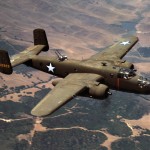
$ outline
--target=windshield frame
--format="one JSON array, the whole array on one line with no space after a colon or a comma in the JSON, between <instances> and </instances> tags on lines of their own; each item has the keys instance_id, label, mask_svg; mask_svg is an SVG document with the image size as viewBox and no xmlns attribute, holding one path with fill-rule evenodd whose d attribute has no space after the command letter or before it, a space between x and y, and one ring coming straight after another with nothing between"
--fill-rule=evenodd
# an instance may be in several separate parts
<instances>
[{"instance_id":1,"label":"windshield frame","mask_svg":"<svg viewBox=\"0 0 150 150\"><path fill-rule=\"evenodd\" d=\"M119 72L118 73L118 78L129 79L135 76L136 75L135 70L127 68L120 68Z\"/></svg>"}]
</instances>

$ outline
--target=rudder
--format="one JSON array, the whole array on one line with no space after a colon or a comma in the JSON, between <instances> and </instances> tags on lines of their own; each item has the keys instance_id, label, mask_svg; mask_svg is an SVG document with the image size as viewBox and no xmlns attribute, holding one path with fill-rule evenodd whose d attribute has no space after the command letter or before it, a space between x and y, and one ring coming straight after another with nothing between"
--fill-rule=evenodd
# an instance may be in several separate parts
<instances>
[{"instance_id":1,"label":"rudder","mask_svg":"<svg viewBox=\"0 0 150 150\"><path fill-rule=\"evenodd\" d=\"M43 51L47 51L49 49L49 45L47 39L47 38L45 30L41 29L36 29L33 31L34 39L34 45L45 45L45 49L44 47Z\"/></svg>"},{"instance_id":2,"label":"rudder","mask_svg":"<svg viewBox=\"0 0 150 150\"><path fill-rule=\"evenodd\" d=\"M3 50L0 50L0 72L4 73L5 74L12 74L13 70L11 64L9 56L7 51Z\"/></svg>"}]
</instances>

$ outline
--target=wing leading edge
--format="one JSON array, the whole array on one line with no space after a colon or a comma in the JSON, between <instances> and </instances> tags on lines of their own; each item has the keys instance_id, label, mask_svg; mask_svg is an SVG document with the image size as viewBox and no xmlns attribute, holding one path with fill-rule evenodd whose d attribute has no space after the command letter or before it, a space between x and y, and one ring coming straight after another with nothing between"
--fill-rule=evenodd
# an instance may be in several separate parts
<instances>
[{"instance_id":1,"label":"wing leading edge","mask_svg":"<svg viewBox=\"0 0 150 150\"><path fill-rule=\"evenodd\" d=\"M45 116L52 113L53 112L58 108L71 99L76 95L79 93L80 93L88 87L88 83L90 82L94 82L99 80L100 78L101 80L101 76L96 74L78 73L73 73L75 74L70 74L65 78L58 83L41 101L32 109L31 114L37 116Z\"/></svg>"},{"instance_id":2,"label":"wing leading edge","mask_svg":"<svg viewBox=\"0 0 150 150\"><path fill-rule=\"evenodd\" d=\"M89 59L96 60L106 60L111 59L109 60L116 59L122 59L131 48L138 42L138 38L134 36L127 38L125 38L121 40L115 44L105 49L103 49L105 50L101 52L94 55L89 58Z\"/></svg>"}]
</instances>

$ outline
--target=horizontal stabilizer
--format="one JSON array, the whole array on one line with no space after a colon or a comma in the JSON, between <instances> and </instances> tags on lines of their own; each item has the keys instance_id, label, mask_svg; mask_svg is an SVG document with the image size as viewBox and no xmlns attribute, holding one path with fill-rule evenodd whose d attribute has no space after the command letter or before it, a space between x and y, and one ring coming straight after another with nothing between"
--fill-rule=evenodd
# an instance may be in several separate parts
<instances>
[{"instance_id":1,"label":"horizontal stabilizer","mask_svg":"<svg viewBox=\"0 0 150 150\"><path fill-rule=\"evenodd\" d=\"M10 59L7 51L3 50L0 50L0 72L4 73L5 74L12 74L13 71L12 68L10 61Z\"/></svg>"},{"instance_id":2,"label":"horizontal stabilizer","mask_svg":"<svg viewBox=\"0 0 150 150\"><path fill-rule=\"evenodd\" d=\"M50 48L49 47L45 31L44 29L36 29L33 31L34 45L35 46L32 46L24 50L18 54L16 54L12 56L11 55L11 59L10 57L12 67L16 66L23 63L27 63L25 62L29 63L29 62L32 58L33 57L36 55L37 55L42 51L46 51Z\"/></svg>"},{"instance_id":3,"label":"horizontal stabilizer","mask_svg":"<svg viewBox=\"0 0 150 150\"><path fill-rule=\"evenodd\" d=\"M34 37L34 45L45 45L45 49L44 47L43 51L47 51L49 49L49 45L47 39L46 33L45 30L41 29L36 29L33 31Z\"/></svg>"}]
</instances>

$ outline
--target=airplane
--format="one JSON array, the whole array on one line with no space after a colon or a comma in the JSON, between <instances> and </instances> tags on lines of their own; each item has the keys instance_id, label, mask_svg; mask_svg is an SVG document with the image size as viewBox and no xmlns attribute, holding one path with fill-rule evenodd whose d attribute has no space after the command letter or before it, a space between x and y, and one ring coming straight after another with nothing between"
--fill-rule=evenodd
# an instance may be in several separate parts
<instances>
[{"instance_id":1,"label":"airplane","mask_svg":"<svg viewBox=\"0 0 150 150\"><path fill-rule=\"evenodd\" d=\"M33 31L34 39L34 45L19 53L10 57L9 58L8 52L4 50L0 50L0 72L7 74L12 74L13 70L13 67L23 63L26 65L62 78L63 79L57 79L52 82L54 88L33 108L31 112L32 115L41 117L42 116L46 116L52 113L73 98L78 95L83 95L94 98L99 99L104 99L110 95L111 95L110 89L140 94L150 94L150 82L147 78L137 75L133 64L122 59L131 48L138 42L138 38L134 36L122 39L115 44L92 56L88 59L80 60L68 59L68 57L61 54L57 49L55 52L57 57L45 57L37 55L42 51L49 51L49 45L47 39L46 33L44 29L36 29Z\"/></svg>"}]
</instances>

